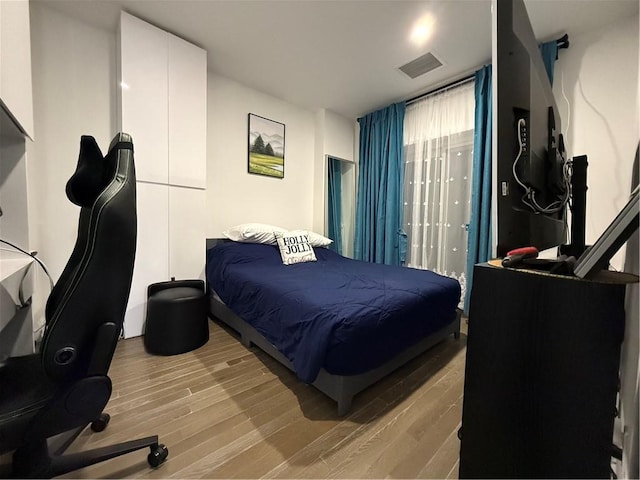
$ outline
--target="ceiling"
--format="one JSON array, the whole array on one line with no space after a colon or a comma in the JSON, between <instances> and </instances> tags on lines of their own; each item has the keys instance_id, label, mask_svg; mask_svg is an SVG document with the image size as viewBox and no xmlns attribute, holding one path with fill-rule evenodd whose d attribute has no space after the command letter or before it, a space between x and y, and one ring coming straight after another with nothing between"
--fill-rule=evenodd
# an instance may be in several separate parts
<instances>
[{"instance_id":1,"label":"ceiling","mask_svg":"<svg viewBox=\"0 0 640 480\"><path fill-rule=\"evenodd\" d=\"M99 27L116 31L120 8L208 50L208 70L307 109L326 108L349 118L355 118L394 102L407 99L472 73L479 67L491 61L491 0L440 0L432 1L376 0L38 0L46 5ZM571 37L625 17L638 14L638 0L525 0L537 40L546 41L559 37L566 32ZM444 65L413 80L399 71L398 67L431 51ZM426 14L433 19L431 37L420 46L410 41L411 28Z\"/></svg>"}]
</instances>

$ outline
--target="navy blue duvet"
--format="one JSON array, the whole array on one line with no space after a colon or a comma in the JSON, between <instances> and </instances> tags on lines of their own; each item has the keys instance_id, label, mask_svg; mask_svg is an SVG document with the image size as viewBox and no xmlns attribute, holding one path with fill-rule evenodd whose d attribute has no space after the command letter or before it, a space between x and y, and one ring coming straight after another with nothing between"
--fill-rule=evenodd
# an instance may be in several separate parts
<instances>
[{"instance_id":1,"label":"navy blue duvet","mask_svg":"<svg viewBox=\"0 0 640 480\"><path fill-rule=\"evenodd\" d=\"M456 280L428 271L362 262L343 257L325 248L314 248L318 261L283 266L278 248L270 245L225 242L208 250L206 272L210 286L233 312L255 328L292 362L297 376L306 383L312 383L322 367L332 374L343 375L360 374L382 365L402 351L454 320L460 296L460 285Z\"/></svg>"}]
</instances>

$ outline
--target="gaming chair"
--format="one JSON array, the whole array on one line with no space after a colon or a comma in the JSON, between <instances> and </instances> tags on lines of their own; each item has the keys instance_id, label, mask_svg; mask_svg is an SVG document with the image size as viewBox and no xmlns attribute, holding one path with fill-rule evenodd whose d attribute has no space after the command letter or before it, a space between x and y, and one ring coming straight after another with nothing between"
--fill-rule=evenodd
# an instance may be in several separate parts
<instances>
[{"instance_id":1,"label":"gaming chair","mask_svg":"<svg viewBox=\"0 0 640 480\"><path fill-rule=\"evenodd\" d=\"M67 197L75 204L81 207L77 240L69 261L51 292L45 309L46 325L39 353L7 359L0 367L0 453L13 451L12 477L36 478L52 477L140 449L149 448L148 463L155 467L164 462L169 452L156 436L64 456L65 451L89 423L95 432L105 429L110 417L102 411L110 398L112 387L108 371L122 327L131 284L135 254L137 229L136 210L136 186L132 137L125 133L118 133L113 139L104 158L93 136L82 136L77 169L66 185Z\"/></svg>"}]
</instances>

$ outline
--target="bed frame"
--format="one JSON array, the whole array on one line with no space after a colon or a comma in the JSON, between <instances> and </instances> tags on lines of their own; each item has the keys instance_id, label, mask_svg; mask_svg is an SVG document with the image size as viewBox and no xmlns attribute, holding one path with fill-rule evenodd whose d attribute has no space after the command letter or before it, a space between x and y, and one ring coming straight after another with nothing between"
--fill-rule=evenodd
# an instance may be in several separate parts
<instances>
[{"instance_id":1,"label":"bed frame","mask_svg":"<svg viewBox=\"0 0 640 480\"><path fill-rule=\"evenodd\" d=\"M430 335L381 366L362 374L347 376L331 374L322 368L312 385L338 403L338 416L344 416L350 409L353 397L358 393L373 384L451 335L459 340L461 311L457 309L456 319L446 326ZM248 348L255 345L295 373L292 363L258 331L229 309L207 285L210 306L209 314L239 333L242 344ZM221 242L228 241L225 239L207 239L207 250Z\"/></svg>"}]
</instances>

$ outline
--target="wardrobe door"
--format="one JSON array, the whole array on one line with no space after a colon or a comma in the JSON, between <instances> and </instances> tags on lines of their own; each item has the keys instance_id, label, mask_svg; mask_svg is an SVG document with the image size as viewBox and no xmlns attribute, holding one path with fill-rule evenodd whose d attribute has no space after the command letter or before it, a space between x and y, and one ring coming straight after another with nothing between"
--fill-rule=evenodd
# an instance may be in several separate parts
<instances>
[{"instance_id":1,"label":"wardrobe door","mask_svg":"<svg viewBox=\"0 0 640 480\"><path fill-rule=\"evenodd\" d=\"M169 190L169 276L178 279L204 279L205 251L206 245L205 220L205 190L171 186Z\"/></svg>"},{"instance_id":2,"label":"wardrobe door","mask_svg":"<svg viewBox=\"0 0 640 480\"><path fill-rule=\"evenodd\" d=\"M206 219L204 209L206 190L206 91L207 85L206 52L198 47L154 26L123 12L121 16L120 36L121 120L122 129L133 136L137 177L138 201L138 246L132 288L125 323L125 337L137 336L143 334L146 311L146 291L150 284L169 280L173 277L181 279L204 278L205 234Z\"/></svg>"},{"instance_id":3,"label":"wardrobe door","mask_svg":"<svg viewBox=\"0 0 640 480\"><path fill-rule=\"evenodd\" d=\"M167 33L122 11L120 27L120 86L121 130L133 136L135 152L136 172L137 180L166 184L168 180L168 81L167 70L168 60Z\"/></svg>"},{"instance_id":4,"label":"wardrobe door","mask_svg":"<svg viewBox=\"0 0 640 480\"><path fill-rule=\"evenodd\" d=\"M147 288L150 284L169 279L169 220L168 207L169 187L164 185L137 182L137 245L132 284L124 326L124 337L128 338L141 335L144 330L144 324L146 313Z\"/></svg>"},{"instance_id":5,"label":"wardrobe door","mask_svg":"<svg viewBox=\"0 0 640 480\"><path fill-rule=\"evenodd\" d=\"M206 134L207 90L206 51L171 34L168 34L168 109L169 119L168 123L169 141L169 184L205 189L206 183Z\"/></svg>"}]
</instances>

